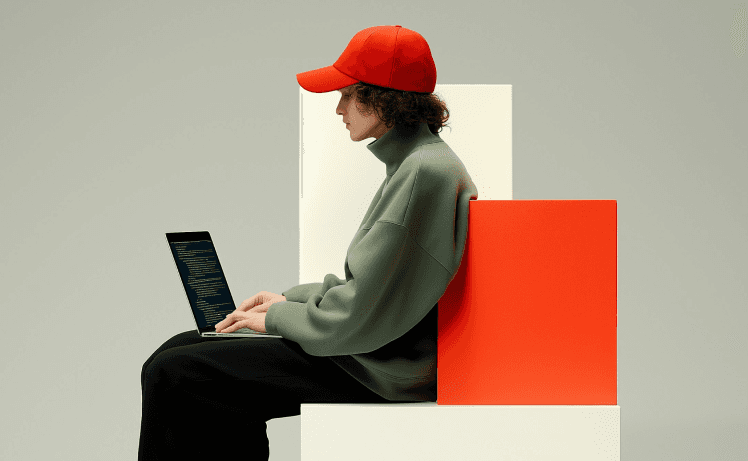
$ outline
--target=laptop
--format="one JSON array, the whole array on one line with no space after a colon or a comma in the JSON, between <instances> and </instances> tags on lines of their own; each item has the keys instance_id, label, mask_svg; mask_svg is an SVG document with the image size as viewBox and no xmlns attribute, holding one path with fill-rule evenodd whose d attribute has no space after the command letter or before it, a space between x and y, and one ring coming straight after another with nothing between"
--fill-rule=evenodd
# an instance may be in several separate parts
<instances>
[{"instance_id":1,"label":"laptop","mask_svg":"<svg viewBox=\"0 0 748 461\"><path fill-rule=\"evenodd\" d=\"M248 328L242 328L230 333L216 333L215 325L225 319L227 315L236 310L236 306L231 295L214 246L209 232L205 231L189 232L166 233L166 238L169 245L195 320L198 333L204 337L260 337L281 338L282 336L259 332Z\"/></svg>"}]
</instances>

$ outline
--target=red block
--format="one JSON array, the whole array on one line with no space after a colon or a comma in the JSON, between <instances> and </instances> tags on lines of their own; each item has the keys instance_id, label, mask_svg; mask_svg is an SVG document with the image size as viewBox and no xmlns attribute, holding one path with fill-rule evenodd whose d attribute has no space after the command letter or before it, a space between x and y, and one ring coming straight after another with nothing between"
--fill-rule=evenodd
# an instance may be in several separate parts
<instances>
[{"instance_id":1,"label":"red block","mask_svg":"<svg viewBox=\"0 0 748 461\"><path fill-rule=\"evenodd\" d=\"M612 200L476 200L470 202L467 242L460 268L439 302L437 405L617 405L617 202Z\"/></svg>"}]
</instances>

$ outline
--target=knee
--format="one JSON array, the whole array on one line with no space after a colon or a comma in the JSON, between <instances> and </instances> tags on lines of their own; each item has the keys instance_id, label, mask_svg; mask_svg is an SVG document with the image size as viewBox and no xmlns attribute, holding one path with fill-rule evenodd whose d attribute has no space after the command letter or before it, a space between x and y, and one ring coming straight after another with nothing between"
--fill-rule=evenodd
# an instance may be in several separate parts
<instances>
[{"instance_id":1,"label":"knee","mask_svg":"<svg viewBox=\"0 0 748 461\"><path fill-rule=\"evenodd\" d=\"M165 350L150 359L143 365L141 373L141 383L143 387L150 387L156 385L165 385L169 387L173 386L178 378L179 370L187 357L172 350Z\"/></svg>"},{"instance_id":2,"label":"knee","mask_svg":"<svg viewBox=\"0 0 748 461\"><path fill-rule=\"evenodd\" d=\"M141 371L141 388L145 389L147 379L154 380L159 374L163 375L167 374L168 368L180 364L180 354L173 352L177 348L202 342L204 339L198 334L196 330L190 330L175 335L160 346L146 361L143 365Z\"/></svg>"},{"instance_id":3,"label":"knee","mask_svg":"<svg viewBox=\"0 0 748 461\"><path fill-rule=\"evenodd\" d=\"M161 355L160 353L152 356L143 364L141 372L141 383L144 387L147 382L152 382L157 374L160 368L162 368L161 361L157 358Z\"/></svg>"},{"instance_id":4,"label":"knee","mask_svg":"<svg viewBox=\"0 0 748 461\"><path fill-rule=\"evenodd\" d=\"M141 378L143 378L147 368L158 355L172 348L187 345L193 344L201 338L195 330L185 331L174 336L165 342L159 347L154 352L143 364L141 372Z\"/></svg>"},{"instance_id":5,"label":"knee","mask_svg":"<svg viewBox=\"0 0 748 461\"><path fill-rule=\"evenodd\" d=\"M190 330L183 332L179 333L173 336L162 344L157 350L161 351L175 347L192 344L199 341L201 337L196 330Z\"/></svg>"}]
</instances>

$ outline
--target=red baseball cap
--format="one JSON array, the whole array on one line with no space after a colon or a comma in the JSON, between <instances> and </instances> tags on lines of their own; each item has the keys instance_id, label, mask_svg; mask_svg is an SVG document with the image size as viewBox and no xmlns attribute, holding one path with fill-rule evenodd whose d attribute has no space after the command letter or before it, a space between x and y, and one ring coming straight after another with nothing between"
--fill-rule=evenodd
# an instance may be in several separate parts
<instances>
[{"instance_id":1,"label":"red baseball cap","mask_svg":"<svg viewBox=\"0 0 748 461\"><path fill-rule=\"evenodd\" d=\"M307 91L318 93L334 91L361 81L373 85L405 91L424 93L433 93L436 82L436 68L427 42L421 35L414 31L396 25L370 27L359 32L353 37L344 51L333 65L297 74L297 81Z\"/></svg>"}]
</instances>

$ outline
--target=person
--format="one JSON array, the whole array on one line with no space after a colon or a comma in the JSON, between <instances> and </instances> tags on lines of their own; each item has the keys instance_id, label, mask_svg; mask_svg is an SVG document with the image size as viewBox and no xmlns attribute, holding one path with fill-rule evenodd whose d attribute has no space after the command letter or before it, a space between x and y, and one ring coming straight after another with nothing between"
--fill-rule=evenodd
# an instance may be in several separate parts
<instances>
[{"instance_id":1,"label":"person","mask_svg":"<svg viewBox=\"0 0 748 461\"><path fill-rule=\"evenodd\" d=\"M417 32L398 26L373 26L357 33L334 65L297 74L298 84L314 93L341 92L336 110L354 142L374 138L366 147L385 164L385 177L349 247L344 265L345 280L328 273L322 282L301 284L279 294L263 291L246 300L215 327L220 333L246 328L282 336L278 338L202 338L194 330L175 335L155 351L142 366L141 381L143 401L138 460L200 458L209 455L237 454L246 459L269 459L266 423L269 419L299 415L301 403L387 403L436 401L436 353L438 301L458 270L466 243L469 201L478 197L477 189L461 161L438 134L450 116L445 103L435 95L436 69L427 41Z\"/></svg>"}]
</instances>

